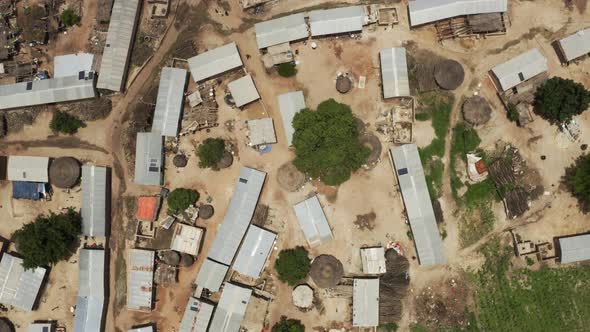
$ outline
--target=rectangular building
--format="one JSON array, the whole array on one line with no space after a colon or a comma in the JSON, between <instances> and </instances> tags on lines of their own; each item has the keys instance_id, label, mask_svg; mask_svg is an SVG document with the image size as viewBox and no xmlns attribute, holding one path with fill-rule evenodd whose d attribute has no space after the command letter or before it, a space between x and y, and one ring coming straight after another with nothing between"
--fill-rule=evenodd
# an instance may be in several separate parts
<instances>
[{"instance_id":1,"label":"rectangular building","mask_svg":"<svg viewBox=\"0 0 590 332\"><path fill-rule=\"evenodd\" d=\"M363 273L370 274L381 274L386 272L386 268L385 251L383 247L371 247L367 248L360 248L362 265L363 269Z\"/></svg>"},{"instance_id":2,"label":"rectangular building","mask_svg":"<svg viewBox=\"0 0 590 332\"><path fill-rule=\"evenodd\" d=\"M590 259L590 234L584 234L568 237L560 238L559 243L561 255L560 256L560 262L564 264L585 261Z\"/></svg>"},{"instance_id":3,"label":"rectangular building","mask_svg":"<svg viewBox=\"0 0 590 332\"><path fill-rule=\"evenodd\" d=\"M28 326L28 327L26 332L54 332L54 325L51 323L33 323Z\"/></svg>"},{"instance_id":4,"label":"rectangular building","mask_svg":"<svg viewBox=\"0 0 590 332\"><path fill-rule=\"evenodd\" d=\"M491 71L498 85L498 90L501 92L508 90L548 70L547 64L547 60L536 47L508 61L494 67Z\"/></svg>"},{"instance_id":5,"label":"rectangular building","mask_svg":"<svg viewBox=\"0 0 590 332\"><path fill-rule=\"evenodd\" d=\"M260 119L248 120L247 123L249 134L250 146L257 146L267 144L272 144L277 142L276 137L274 126L272 118L264 118Z\"/></svg>"},{"instance_id":6,"label":"rectangular building","mask_svg":"<svg viewBox=\"0 0 590 332\"><path fill-rule=\"evenodd\" d=\"M94 55L89 53L79 53L75 54L71 54L56 56L54 58L54 72L53 77L57 78L62 77L77 76L81 72L93 72L93 67Z\"/></svg>"},{"instance_id":7,"label":"rectangular building","mask_svg":"<svg viewBox=\"0 0 590 332\"><path fill-rule=\"evenodd\" d=\"M105 251L101 249L81 249L79 261L79 281L77 301L75 310L74 327L74 332L102 332L105 304Z\"/></svg>"},{"instance_id":8,"label":"rectangular building","mask_svg":"<svg viewBox=\"0 0 590 332\"><path fill-rule=\"evenodd\" d=\"M590 54L590 28L578 31L573 34L558 41L558 45L561 52L564 60L568 62L572 61L582 56Z\"/></svg>"},{"instance_id":9,"label":"rectangular building","mask_svg":"<svg viewBox=\"0 0 590 332\"><path fill-rule=\"evenodd\" d=\"M189 68L194 81L199 82L219 75L242 66L243 64L236 44L233 42L205 52L189 59L188 60Z\"/></svg>"},{"instance_id":10,"label":"rectangular building","mask_svg":"<svg viewBox=\"0 0 590 332\"><path fill-rule=\"evenodd\" d=\"M308 38L309 34L308 27L303 13L298 13L262 22L255 24L256 38L257 44L259 49L263 49L272 46Z\"/></svg>"},{"instance_id":11,"label":"rectangular building","mask_svg":"<svg viewBox=\"0 0 590 332\"><path fill-rule=\"evenodd\" d=\"M12 181L36 182L45 183L49 183L49 178L48 174L49 170L49 158L45 157L27 156L9 156L7 166L7 180Z\"/></svg>"},{"instance_id":12,"label":"rectangular building","mask_svg":"<svg viewBox=\"0 0 590 332\"><path fill-rule=\"evenodd\" d=\"M408 70L405 48L400 47L394 48L381 49L380 54L381 72L383 97L386 98L405 97L410 96L410 92Z\"/></svg>"},{"instance_id":13,"label":"rectangular building","mask_svg":"<svg viewBox=\"0 0 590 332\"><path fill-rule=\"evenodd\" d=\"M234 81L230 82L227 86L230 92L237 107L241 107L259 99L260 97L251 75L246 75Z\"/></svg>"},{"instance_id":14,"label":"rectangular building","mask_svg":"<svg viewBox=\"0 0 590 332\"><path fill-rule=\"evenodd\" d=\"M232 268L241 274L255 279L259 278L269 256L272 251L276 238L276 234L254 225L251 225L249 228L243 241Z\"/></svg>"},{"instance_id":15,"label":"rectangular building","mask_svg":"<svg viewBox=\"0 0 590 332\"><path fill-rule=\"evenodd\" d=\"M185 309L183 317L178 332L207 332L211 318L213 313L214 307L213 305L195 298L190 297L187 305Z\"/></svg>"},{"instance_id":16,"label":"rectangular building","mask_svg":"<svg viewBox=\"0 0 590 332\"><path fill-rule=\"evenodd\" d=\"M348 7L344 7L329 9L315 10L310 12L309 19L311 30L312 37L334 35L346 33L360 32L366 21L366 15L363 6L352 6Z\"/></svg>"},{"instance_id":17,"label":"rectangular building","mask_svg":"<svg viewBox=\"0 0 590 332\"><path fill-rule=\"evenodd\" d=\"M504 13L508 9L507 4L508 0L410 0L408 6L409 17L411 26L417 26L442 20L460 16L494 13Z\"/></svg>"},{"instance_id":18,"label":"rectangular building","mask_svg":"<svg viewBox=\"0 0 590 332\"><path fill-rule=\"evenodd\" d=\"M150 250L134 249L130 249L129 254L127 278L127 308L130 310L149 312L152 310L154 264L155 252Z\"/></svg>"},{"instance_id":19,"label":"rectangular building","mask_svg":"<svg viewBox=\"0 0 590 332\"><path fill-rule=\"evenodd\" d=\"M137 132L135 162L135 176L134 181L136 184L147 185L161 185L163 176L163 160L164 156L163 149L163 138L159 132Z\"/></svg>"},{"instance_id":20,"label":"rectangular building","mask_svg":"<svg viewBox=\"0 0 590 332\"><path fill-rule=\"evenodd\" d=\"M300 226L309 245L313 247L323 244L333 239L333 235L317 195L314 196L303 201L297 204L293 207L296 216Z\"/></svg>"},{"instance_id":21,"label":"rectangular building","mask_svg":"<svg viewBox=\"0 0 590 332\"><path fill-rule=\"evenodd\" d=\"M279 110L280 111L284 129L285 131L288 146L292 145L294 130L292 123L295 116L298 112L306 108L303 92L301 91L296 91L287 93L278 96Z\"/></svg>"},{"instance_id":22,"label":"rectangular building","mask_svg":"<svg viewBox=\"0 0 590 332\"><path fill-rule=\"evenodd\" d=\"M229 283L225 283L221 296L213 317L209 331L222 332L239 332L241 323L243 319L252 293L251 289L242 287Z\"/></svg>"},{"instance_id":23,"label":"rectangular building","mask_svg":"<svg viewBox=\"0 0 590 332\"><path fill-rule=\"evenodd\" d=\"M170 137L175 137L178 135L180 119L182 114L184 97L184 91L186 84L187 73L184 69L168 67L163 67L161 74L160 81L152 127L151 132L160 132L163 136Z\"/></svg>"},{"instance_id":24,"label":"rectangular building","mask_svg":"<svg viewBox=\"0 0 590 332\"><path fill-rule=\"evenodd\" d=\"M203 230L199 228L181 223L176 223L170 249L183 253L186 253L190 255L197 256L199 252L201 241L203 234Z\"/></svg>"},{"instance_id":25,"label":"rectangular building","mask_svg":"<svg viewBox=\"0 0 590 332\"><path fill-rule=\"evenodd\" d=\"M30 312L34 309L38 295L46 273L46 268L38 267L33 269L25 270L23 266L23 259L4 253L0 262L0 303L6 306L13 306L19 309Z\"/></svg>"},{"instance_id":26,"label":"rectangular building","mask_svg":"<svg viewBox=\"0 0 590 332\"><path fill-rule=\"evenodd\" d=\"M355 278L353 282L353 327L377 327L379 324L379 279L377 278L363 279Z\"/></svg>"},{"instance_id":27,"label":"rectangular building","mask_svg":"<svg viewBox=\"0 0 590 332\"><path fill-rule=\"evenodd\" d=\"M199 287L201 287L213 292L217 292L219 291L227 273L230 265L225 265L209 259L206 259L200 269L196 279L195 284Z\"/></svg>"},{"instance_id":28,"label":"rectangular building","mask_svg":"<svg viewBox=\"0 0 590 332\"><path fill-rule=\"evenodd\" d=\"M128 332L155 332L155 330L153 326L151 325L147 326L146 326L135 328L129 329Z\"/></svg>"},{"instance_id":29,"label":"rectangular building","mask_svg":"<svg viewBox=\"0 0 590 332\"><path fill-rule=\"evenodd\" d=\"M110 187L107 167L100 167L92 165L82 165L82 171L81 187L82 189L82 205L81 209L82 223L82 233L84 236L101 237L105 237L107 232L107 219L111 214L107 211L108 201L110 194L108 191Z\"/></svg>"}]
</instances>

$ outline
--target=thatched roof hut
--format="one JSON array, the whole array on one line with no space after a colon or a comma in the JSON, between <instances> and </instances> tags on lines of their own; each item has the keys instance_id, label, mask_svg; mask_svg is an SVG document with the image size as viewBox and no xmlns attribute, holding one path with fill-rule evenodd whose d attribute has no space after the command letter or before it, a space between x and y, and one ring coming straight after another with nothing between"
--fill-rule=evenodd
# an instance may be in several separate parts
<instances>
[{"instance_id":1,"label":"thatched roof hut","mask_svg":"<svg viewBox=\"0 0 590 332\"><path fill-rule=\"evenodd\" d=\"M161 260L168 265L177 266L180 264L181 260L181 255L177 252L173 250L167 250L165 251L160 251L158 255Z\"/></svg>"},{"instance_id":2,"label":"thatched roof hut","mask_svg":"<svg viewBox=\"0 0 590 332\"><path fill-rule=\"evenodd\" d=\"M410 280L408 275L409 265L408 259L400 255L394 249L389 249L385 252L386 266L386 273L381 276L379 285L379 323L395 322L401 320L402 304L402 300L406 295Z\"/></svg>"},{"instance_id":3,"label":"thatched roof hut","mask_svg":"<svg viewBox=\"0 0 590 332\"><path fill-rule=\"evenodd\" d=\"M295 287L292 293L292 300L294 305L299 308L304 309L310 309L313 305L313 301L314 295L313 290L308 284L302 284L296 287Z\"/></svg>"},{"instance_id":4,"label":"thatched roof hut","mask_svg":"<svg viewBox=\"0 0 590 332\"><path fill-rule=\"evenodd\" d=\"M312 279L318 287L323 288L328 288L335 287L340 281L344 274L344 269L342 263L335 257L331 255L321 255L316 257L313 261L311 265L309 274Z\"/></svg>"},{"instance_id":5,"label":"thatched roof hut","mask_svg":"<svg viewBox=\"0 0 590 332\"><path fill-rule=\"evenodd\" d=\"M289 192L294 192L301 188L305 183L307 179L305 175L296 168L292 162L287 162L280 167L277 173L277 179L280 186L285 190Z\"/></svg>"},{"instance_id":6,"label":"thatched roof hut","mask_svg":"<svg viewBox=\"0 0 590 332\"><path fill-rule=\"evenodd\" d=\"M465 74L462 65L458 62L454 60L448 59L440 62L435 65L435 69L434 74L436 82L442 89L449 90L453 90L459 87L463 83Z\"/></svg>"},{"instance_id":7,"label":"thatched roof hut","mask_svg":"<svg viewBox=\"0 0 590 332\"><path fill-rule=\"evenodd\" d=\"M343 94L347 93L348 92L352 89L352 80L346 75L339 75L336 80L336 87L337 91Z\"/></svg>"},{"instance_id":8,"label":"thatched roof hut","mask_svg":"<svg viewBox=\"0 0 590 332\"><path fill-rule=\"evenodd\" d=\"M486 123L490 120L492 111L490 106L486 99L480 96L474 96L469 98L463 103L462 110L465 121L472 125L482 125Z\"/></svg>"},{"instance_id":9,"label":"thatched roof hut","mask_svg":"<svg viewBox=\"0 0 590 332\"><path fill-rule=\"evenodd\" d=\"M188 254L182 252L180 262L180 266L185 267L190 267L194 262L194 257Z\"/></svg>"},{"instance_id":10,"label":"thatched roof hut","mask_svg":"<svg viewBox=\"0 0 590 332\"><path fill-rule=\"evenodd\" d=\"M49 179L51 184L60 188L64 188L65 189L73 187L78 181L80 177L81 173L81 168L79 162L75 159L71 157L60 157L52 161L49 168Z\"/></svg>"},{"instance_id":11,"label":"thatched roof hut","mask_svg":"<svg viewBox=\"0 0 590 332\"><path fill-rule=\"evenodd\" d=\"M216 164L216 168L218 169L222 169L227 168L231 166L233 162L233 156L230 152L226 151L224 154L222 159Z\"/></svg>"},{"instance_id":12,"label":"thatched roof hut","mask_svg":"<svg viewBox=\"0 0 590 332\"><path fill-rule=\"evenodd\" d=\"M204 204L199 207L198 217L202 219L210 219L214 214L214 210L213 206L208 204Z\"/></svg>"},{"instance_id":13,"label":"thatched roof hut","mask_svg":"<svg viewBox=\"0 0 590 332\"><path fill-rule=\"evenodd\" d=\"M188 160L186 156L182 154L178 154L174 156L173 161L173 165L178 168L182 168L187 166L188 162Z\"/></svg>"}]
</instances>

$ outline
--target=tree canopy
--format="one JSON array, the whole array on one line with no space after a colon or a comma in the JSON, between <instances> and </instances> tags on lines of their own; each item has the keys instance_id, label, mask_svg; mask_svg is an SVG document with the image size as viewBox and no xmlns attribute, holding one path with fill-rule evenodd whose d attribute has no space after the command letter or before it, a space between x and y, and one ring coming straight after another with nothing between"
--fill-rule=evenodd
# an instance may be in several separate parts
<instances>
[{"instance_id":1,"label":"tree canopy","mask_svg":"<svg viewBox=\"0 0 590 332\"><path fill-rule=\"evenodd\" d=\"M311 262L308 256L308 251L303 247L299 246L294 248L282 250L279 254L278 258L275 262L275 268L278 274L280 280L294 287L306 278L309 272Z\"/></svg>"},{"instance_id":2,"label":"tree canopy","mask_svg":"<svg viewBox=\"0 0 590 332\"><path fill-rule=\"evenodd\" d=\"M214 167L223 157L225 150L225 143L223 139L219 138L208 138L197 148L197 154L200 160L199 163L199 167L204 168Z\"/></svg>"},{"instance_id":3,"label":"tree canopy","mask_svg":"<svg viewBox=\"0 0 590 332\"><path fill-rule=\"evenodd\" d=\"M359 140L359 131L356 120L349 106L336 102L333 98L319 104L317 111L303 110L296 114L293 120L294 133L293 140L296 156L294 164L298 169L314 178L320 178L326 185L338 185L349 179L352 172L360 168L365 162L370 153L369 149L361 144Z\"/></svg>"},{"instance_id":4,"label":"tree canopy","mask_svg":"<svg viewBox=\"0 0 590 332\"><path fill-rule=\"evenodd\" d=\"M17 245L17 250L23 257L23 266L27 269L56 264L58 262L66 258L71 254L73 245L76 241L81 232L81 217L79 213L70 208L66 212L58 214L50 213L49 216L39 215L33 222L26 224L13 234L13 238Z\"/></svg>"},{"instance_id":5,"label":"tree canopy","mask_svg":"<svg viewBox=\"0 0 590 332\"><path fill-rule=\"evenodd\" d=\"M76 133L78 129L85 126L84 122L80 120L76 117L65 112L57 111L53 113L52 121L51 119L50 124L50 129L56 132L67 134L72 134Z\"/></svg>"},{"instance_id":6,"label":"tree canopy","mask_svg":"<svg viewBox=\"0 0 590 332\"><path fill-rule=\"evenodd\" d=\"M565 179L568 186L573 195L577 198L582 211L586 214L590 209L590 155L584 155L579 157L573 165L567 169Z\"/></svg>"},{"instance_id":7,"label":"tree canopy","mask_svg":"<svg viewBox=\"0 0 590 332\"><path fill-rule=\"evenodd\" d=\"M271 332L303 332L305 331L305 327L301 322L300 320L293 319L289 319L285 316L282 316L280 321L276 323L275 324L272 328Z\"/></svg>"},{"instance_id":8,"label":"tree canopy","mask_svg":"<svg viewBox=\"0 0 590 332\"><path fill-rule=\"evenodd\" d=\"M294 64L290 63L283 63L278 66L278 72L280 76L285 77L291 77L297 74L297 70Z\"/></svg>"},{"instance_id":9,"label":"tree canopy","mask_svg":"<svg viewBox=\"0 0 590 332\"><path fill-rule=\"evenodd\" d=\"M68 8L67 7L60 15L60 19L63 24L68 27L78 24L80 22L80 18L72 9Z\"/></svg>"},{"instance_id":10,"label":"tree canopy","mask_svg":"<svg viewBox=\"0 0 590 332\"><path fill-rule=\"evenodd\" d=\"M565 79L558 77L553 77L542 84L537 90L535 94L535 100L534 111L543 118L555 124L565 123L571 120L573 116L580 114L588 108L590 101L590 91L586 90L583 85L570 79Z\"/></svg>"},{"instance_id":11,"label":"tree canopy","mask_svg":"<svg viewBox=\"0 0 590 332\"><path fill-rule=\"evenodd\" d=\"M183 211L193 204L198 200L199 196L198 192L190 189L182 188L178 188L169 193L167 200L168 206L168 211L173 214L179 213Z\"/></svg>"}]
</instances>

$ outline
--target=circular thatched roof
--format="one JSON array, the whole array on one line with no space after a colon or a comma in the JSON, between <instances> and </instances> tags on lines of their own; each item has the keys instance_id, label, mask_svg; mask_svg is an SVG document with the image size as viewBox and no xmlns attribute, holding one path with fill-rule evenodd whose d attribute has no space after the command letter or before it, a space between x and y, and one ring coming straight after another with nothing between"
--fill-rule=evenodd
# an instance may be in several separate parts
<instances>
[{"instance_id":1,"label":"circular thatched roof","mask_svg":"<svg viewBox=\"0 0 590 332\"><path fill-rule=\"evenodd\" d=\"M336 87L337 91L343 94L347 93L348 92L352 89L352 81L348 76L344 75L341 75L337 77L336 83Z\"/></svg>"},{"instance_id":2,"label":"circular thatched roof","mask_svg":"<svg viewBox=\"0 0 590 332\"><path fill-rule=\"evenodd\" d=\"M178 252L171 250L167 250L165 251L161 251L159 254L159 258L165 263L169 265L176 266L180 264L181 260L181 256Z\"/></svg>"},{"instance_id":3,"label":"circular thatched roof","mask_svg":"<svg viewBox=\"0 0 590 332\"><path fill-rule=\"evenodd\" d=\"M224 154L223 158L218 162L216 166L218 169L222 169L227 168L231 166L233 162L233 156L230 152L226 151Z\"/></svg>"},{"instance_id":4,"label":"circular thatched roof","mask_svg":"<svg viewBox=\"0 0 590 332\"><path fill-rule=\"evenodd\" d=\"M173 164L175 167L182 168L186 166L188 162L188 160L186 156L182 154L178 154L174 156L173 160Z\"/></svg>"},{"instance_id":5,"label":"circular thatched roof","mask_svg":"<svg viewBox=\"0 0 590 332\"><path fill-rule=\"evenodd\" d=\"M74 158L70 157L60 157L52 161L49 170L49 178L51 184L60 188L70 188L74 186L78 181L80 177L81 171L80 165L78 161Z\"/></svg>"},{"instance_id":6,"label":"circular thatched roof","mask_svg":"<svg viewBox=\"0 0 590 332\"><path fill-rule=\"evenodd\" d=\"M342 277L344 273L343 265L337 258L331 255L320 255L314 259L311 265L309 274L317 286L321 288L329 288L334 287L338 284Z\"/></svg>"},{"instance_id":7,"label":"circular thatched roof","mask_svg":"<svg viewBox=\"0 0 590 332\"><path fill-rule=\"evenodd\" d=\"M458 62L454 60L447 59L440 62L436 64L434 73L435 79L438 85L442 88L446 90L453 90L459 87L463 83L465 74L462 65Z\"/></svg>"},{"instance_id":8,"label":"circular thatched roof","mask_svg":"<svg viewBox=\"0 0 590 332\"><path fill-rule=\"evenodd\" d=\"M6 318L2 317L1 319L0 317L0 332L14 332L15 330L12 322Z\"/></svg>"},{"instance_id":9,"label":"circular thatched roof","mask_svg":"<svg viewBox=\"0 0 590 332\"><path fill-rule=\"evenodd\" d=\"M479 96L474 96L469 98L464 102L462 108L464 120L473 125L482 125L486 123L490 120L492 111L489 104L483 97Z\"/></svg>"},{"instance_id":10,"label":"circular thatched roof","mask_svg":"<svg viewBox=\"0 0 590 332\"><path fill-rule=\"evenodd\" d=\"M208 204L204 204L199 207L198 217L202 219L208 219L212 217L214 213L214 207Z\"/></svg>"},{"instance_id":11,"label":"circular thatched roof","mask_svg":"<svg viewBox=\"0 0 590 332\"><path fill-rule=\"evenodd\" d=\"M192 265L194 262L194 257L188 254L184 253L183 253L179 256L181 256L180 263L180 265L184 267L188 267Z\"/></svg>"},{"instance_id":12,"label":"circular thatched roof","mask_svg":"<svg viewBox=\"0 0 590 332\"><path fill-rule=\"evenodd\" d=\"M292 295L293 304L297 307L301 308L306 309L310 308L313 304L313 299L314 295L313 290L310 286L306 284L302 284L294 288Z\"/></svg>"},{"instance_id":13,"label":"circular thatched roof","mask_svg":"<svg viewBox=\"0 0 590 332\"><path fill-rule=\"evenodd\" d=\"M292 162L287 162L280 167L277 173L277 179L280 186L285 190L291 192L297 191L299 189L304 185L307 179L306 176L295 167Z\"/></svg>"}]
</instances>

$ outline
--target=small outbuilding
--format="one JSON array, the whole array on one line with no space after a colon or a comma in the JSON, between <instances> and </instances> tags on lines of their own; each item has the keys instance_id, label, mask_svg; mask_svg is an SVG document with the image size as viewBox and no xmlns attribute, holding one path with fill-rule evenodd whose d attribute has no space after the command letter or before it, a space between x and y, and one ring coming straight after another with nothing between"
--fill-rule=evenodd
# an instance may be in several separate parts
<instances>
[{"instance_id":1,"label":"small outbuilding","mask_svg":"<svg viewBox=\"0 0 590 332\"><path fill-rule=\"evenodd\" d=\"M545 72L548 70L547 59L542 54L539 49L534 48L492 68L491 72L497 86L498 91L501 92L511 89L532 78Z\"/></svg>"},{"instance_id":2,"label":"small outbuilding","mask_svg":"<svg viewBox=\"0 0 590 332\"><path fill-rule=\"evenodd\" d=\"M590 234L583 234L567 237L559 238L560 262L563 264L585 261L590 260Z\"/></svg>"},{"instance_id":3,"label":"small outbuilding","mask_svg":"<svg viewBox=\"0 0 590 332\"><path fill-rule=\"evenodd\" d=\"M163 138L159 132L137 132L135 162L135 174L134 183L142 185L161 185L163 176L163 160L164 156L163 151Z\"/></svg>"},{"instance_id":4,"label":"small outbuilding","mask_svg":"<svg viewBox=\"0 0 590 332\"><path fill-rule=\"evenodd\" d=\"M314 196L303 201L297 204L293 207L296 216L300 226L309 245L313 247L323 244L333 239L333 234L316 194Z\"/></svg>"},{"instance_id":5,"label":"small outbuilding","mask_svg":"<svg viewBox=\"0 0 590 332\"><path fill-rule=\"evenodd\" d=\"M153 222L156 218L159 207L160 199L154 196L139 196L137 203L137 207L136 218L140 221Z\"/></svg>"},{"instance_id":6,"label":"small outbuilding","mask_svg":"<svg viewBox=\"0 0 590 332\"><path fill-rule=\"evenodd\" d=\"M558 41L557 45L560 52L562 56L563 61L567 63L589 54L590 54L590 28L578 31Z\"/></svg>"},{"instance_id":7,"label":"small outbuilding","mask_svg":"<svg viewBox=\"0 0 590 332\"><path fill-rule=\"evenodd\" d=\"M9 156L7 168L7 179L10 181L21 181L32 182L49 183L49 158L45 157L23 156Z\"/></svg>"},{"instance_id":8,"label":"small outbuilding","mask_svg":"<svg viewBox=\"0 0 590 332\"><path fill-rule=\"evenodd\" d=\"M171 249L182 253L186 253L194 256L198 255L203 234L203 230L199 228L180 223L177 223L175 227L173 236L172 241L170 247Z\"/></svg>"},{"instance_id":9,"label":"small outbuilding","mask_svg":"<svg viewBox=\"0 0 590 332\"><path fill-rule=\"evenodd\" d=\"M483 125L487 123L491 118L492 109L486 99L480 96L472 96L474 97L467 98L463 104L462 109L463 113L463 117L465 121L474 126Z\"/></svg>"},{"instance_id":10,"label":"small outbuilding","mask_svg":"<svg viewBox=\"0 0 590 332\"><path fill-rule=\"evenodd\" d=\"M462 65L458 61L450 59L446 59L437 63L435 66L434 75L436 83L443 89L448 90L455 90L463 83L465 74Z\"/></svg>"},{"instance_id":11,"label":"small outbuilding","mask_svg":"<svg viewBox=\"0 0 590 332\"><path fill-rule=\"evenodd\" d=\"M22 266L23 262L22 259L4 252L0 261L0 303L6 306L13 306L25 311L33 311L46 273L46 269L42 267L27 270Z\"/></svg>"},{"instance_id":12,"label":"small outbuilding","mask_svg":"<svg viewBox=\"0 0 590 332\"><path fill-rule=\"evenodd\" d=\"M301 91L295 91L279 95L278 98L279 108L288 145L291 146L294 132L294 127L293 129L292 123L294 116L300 111L306 108L303 92Z\"/></svg>"},{"instance_id":13,"label":"small outbuilding","mask_svg":"<svg viewBox=\"0 0 590 332\"><path fill-rule=\"evenodd\" d=\"M367 248L362 248L360 249L363 272L366 274L379 274L386 273L385 251L383 247L369 247Z\"/></svg>"},{"instance_id":14,"label":"small outbuilding","mask_svg":"<svg viewBox=\"0 0 590 332\"><path fill-rule=\"evenodd\" d=\"M353 327L375 327L379 325L379 278L369 278L365 279L355 278L353 282Z\"/></svg>"},{"instance_id":15,"label":"small outbuilding","mask_svg":"<svg viewBox=\"0 0 590 332\"><path fill-rule=\"evenodd\" d=\"M51 184L57 187L66 189L71 188L78 183L81 173L81 167L79 162L75 158L69 157L61 157L51 161L49 168L49 179Z\"/></svg>"},{"instance_id":16,"label":"small outbuilding","mask_svg":"<svg viewBox=\"0 0 590 332\"><path fill-rule=\"evenodd\" d=\"M273 120L272 118L261 118L263 119L248 120L247 124L249 132L250 146L256 146L268 144L272 144L277 142L276 137Z\"/></svg>"},{"instance_id":17,"label":"small outbuilding","mask_svg":"<svg viewBox=\"0 0 590 332\"><path fill-rule=\"evenodd\" d=\"M27 331L28 332L53 332L55 331L54 326L54 324L50 323L33 323L28 326ZM1 327L0 331L4 331Z\"/></svg>"},{"instance_id":18,"label":"small outbuilding","mask_svg":"<svg viewBox=\"0 0 590 332\"><path fill-rule=\"evenodd\" d=\"M241 107L261 98L257 90L251 75L247 75L229 83L228 88L237 107Z\"/></svg>"},{"instance_id":19,"label":"small outbuilding","mask_svg":"<svg viewBox=\"0 0 590 332\"><path fill-rule=\"evenodd\" d=\"M214 309L214 305L199 299L192 297L190 297L184 312L178 332L206 332L208 329Z\"/></svg>"}]
</instances>

